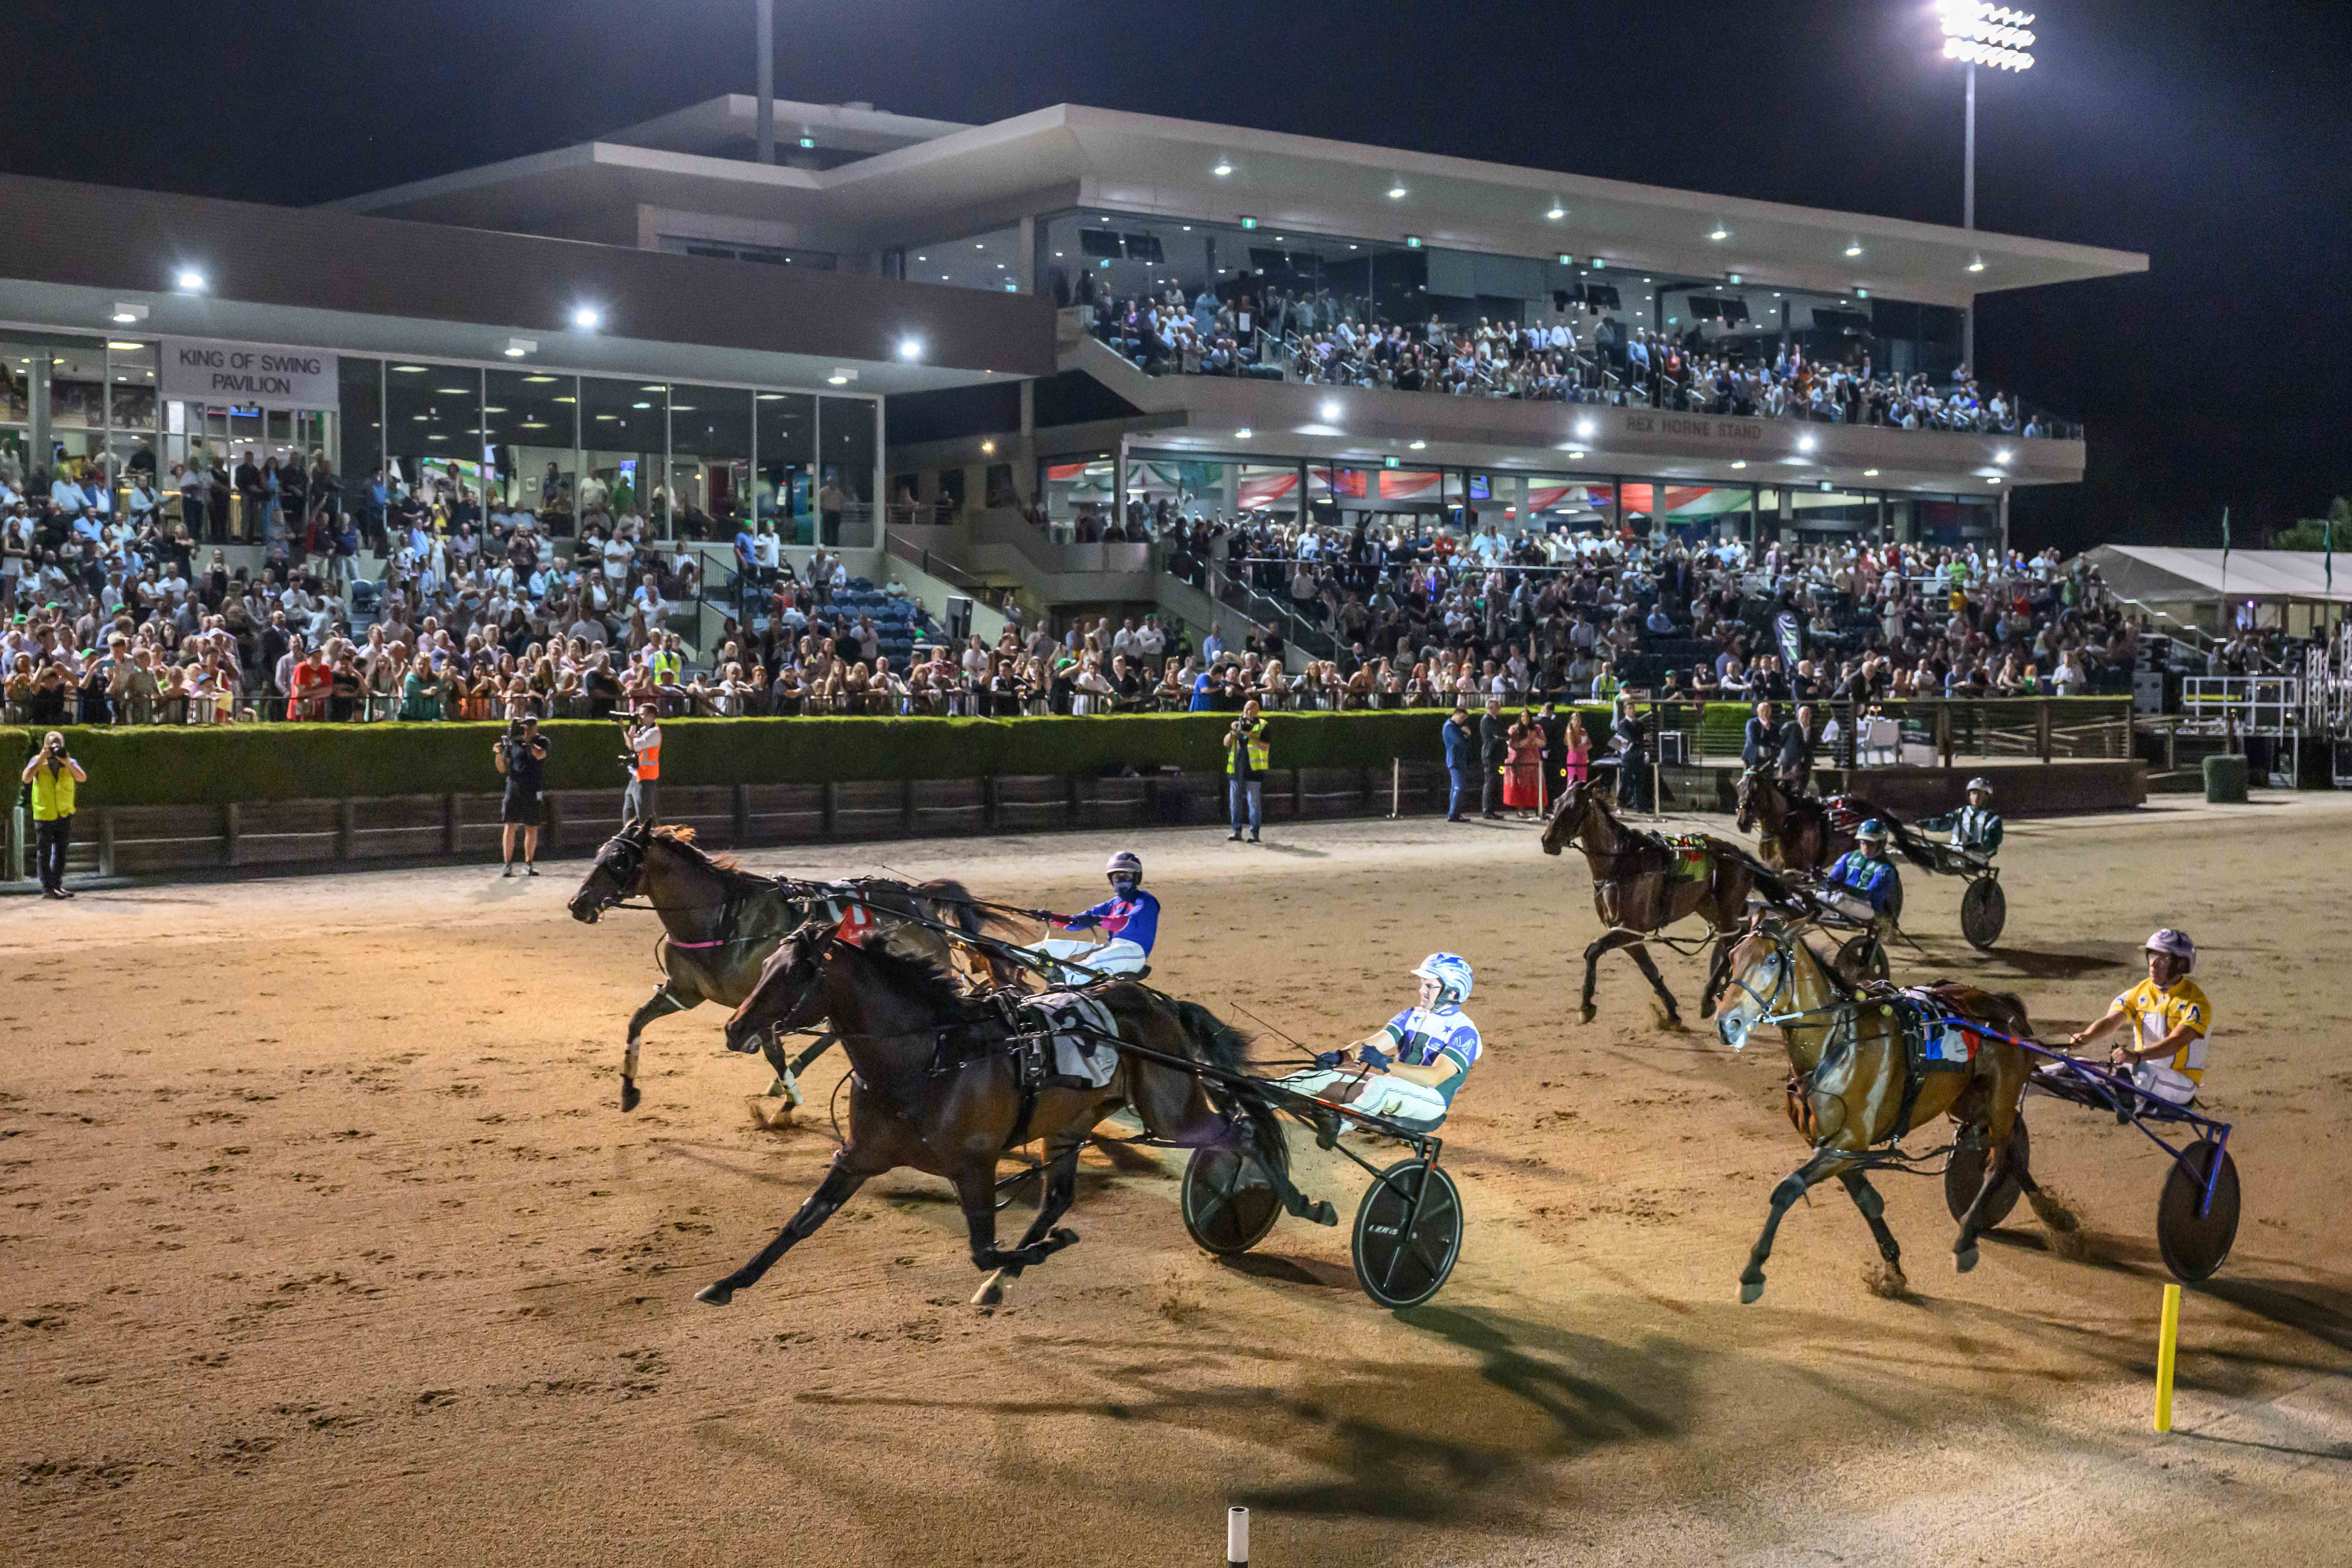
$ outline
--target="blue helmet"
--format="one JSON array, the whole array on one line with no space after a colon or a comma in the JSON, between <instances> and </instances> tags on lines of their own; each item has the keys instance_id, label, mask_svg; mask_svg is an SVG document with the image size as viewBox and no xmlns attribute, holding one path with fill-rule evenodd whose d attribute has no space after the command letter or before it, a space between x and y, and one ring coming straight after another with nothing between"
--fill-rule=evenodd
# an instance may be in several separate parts
<instances>
[{"instance_id":1,"label":"blue helmet","mask_svg":"<svg viewBox=\"0 0 2352 1568\"><path fill-rule=\"evenodd\" d=\"M1887 829L1880 820L1874 818L1864 820L1856 830L1857 840L1885 841L1888 837Z\"/></svg>"},{"instance_id":2,"label":"blue helmet","mask_svg":"<svg viewBox=\"0 0 2352 1568\"><path fill-rule=\"evenodd\" d=\"M1431 954L1411 972L1416 977L1435 982L1440 986L1443 998L1457 1005L1466 1001L1472 992L1474 982L1472 965L1456 953L1439 952Z\"/></svg>"}]
</instances>

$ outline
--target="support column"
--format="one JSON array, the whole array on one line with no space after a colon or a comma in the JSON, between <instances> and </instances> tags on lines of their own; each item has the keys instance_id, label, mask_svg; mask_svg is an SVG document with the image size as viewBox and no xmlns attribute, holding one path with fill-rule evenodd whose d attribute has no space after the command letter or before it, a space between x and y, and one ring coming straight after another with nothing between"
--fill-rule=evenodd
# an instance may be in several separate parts
<instances>
[{"instance_id":1,"label":"support column","mask_svg":"<svg viewBox=\"0 0 2352 1568\"><path fill-rule=\"evenodd\" d=\"M2009 552L2011 537L2011 490L2005 483L2000 492L1999 506L2000 531L2000 546L2004 562Z\"/></svg>"},{"instance_id":2,"label":"support column","mask_svg":"<svg viewBox=\"0 0 2352 1568\"><path fill-rule=\"evenodd\" d=\"M1016 227L1015 259L1013 266L1016 279L1023 293L1035 293L1038 276L1037 258L1039 247L1038 237L1038 222L1034 216L1022 217Z\"/></svg>"}]
</instances>

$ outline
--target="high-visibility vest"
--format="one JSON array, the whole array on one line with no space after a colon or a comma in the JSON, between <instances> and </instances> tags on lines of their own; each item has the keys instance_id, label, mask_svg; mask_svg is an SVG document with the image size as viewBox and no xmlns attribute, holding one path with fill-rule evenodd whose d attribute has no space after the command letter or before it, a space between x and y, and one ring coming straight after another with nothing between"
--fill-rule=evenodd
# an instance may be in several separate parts
<instances>
[{"instance_id":1,"label":"high-visibility vest","mask_svg":"<svg viewBox=\"0 0 2352 1568\"><path fill-rule=\"evenodd\" d=\"M657 780L659 776L659 762L661 746L658 730L655 729L652 743L639 743L636 747L637 764L635 776L642 780Z\"/></svg>"},{"instance_id":2,"label":"high-visibility vest","mask_svg":"<svg viewBox=\"0 0 2352 1568\"><path fill-rule=\"evenodd\" d=\"M35 770L31 785L34 818L37 821L54 820L75 814L77 780L69 768L50 768L43 765Z\"/></svg>"},{"instance_id":3,"label":"high-visibility vest","mask_svg":"<svg viewBox=\"0 0 2352 1568\"><path fill-rule=\"evenodd\" d=\"M1255 773L1262 773L1270 770L1270 746L1265 738L1265 722L1262 720L1244 729L1249 765ZM1228 735L1228 775L1238 773L1238 760Z\"/></svg>"}]
</instances>

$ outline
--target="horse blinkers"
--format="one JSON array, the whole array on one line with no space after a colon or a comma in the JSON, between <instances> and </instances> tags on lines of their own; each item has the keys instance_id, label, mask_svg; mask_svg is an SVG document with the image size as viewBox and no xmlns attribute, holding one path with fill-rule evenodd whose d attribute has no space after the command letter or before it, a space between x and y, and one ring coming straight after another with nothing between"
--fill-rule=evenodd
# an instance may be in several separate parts
<instances>
[{"instance_id":1,"label":"horse blinkers","mask_svg":"<svg viewBox=\"0 0 2352 1568\"><path fill-rule=\"evenodd\" d=\"M640 830L625 829L605 841L571 907L574 918L585 923L596 923L602 914L637 893L648 858L647 847L649 835ZM610 876L614 890L589 898L591 886L601 876Z\"/></svg>"}]
</instances>

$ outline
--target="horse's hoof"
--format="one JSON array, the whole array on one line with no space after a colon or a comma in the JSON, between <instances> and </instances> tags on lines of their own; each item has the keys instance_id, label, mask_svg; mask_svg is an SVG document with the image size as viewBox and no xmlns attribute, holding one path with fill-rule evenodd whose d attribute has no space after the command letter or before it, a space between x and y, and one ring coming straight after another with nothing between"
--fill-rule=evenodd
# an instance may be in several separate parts
<instances>
[{"instance_id":1,"label":"horse's hoof","mask_svg":"<svg viewBox=\"0 0 2352 1568\"><path fill-rule=\"evenodd\" d=\"M1588 1024L1593 1022L1597 1015L1597 1009L1591 1004L1585 1004L1580 1006L1580 1023Z\"/></svg>"},{"instance_id":2,"label":"horse's hoof","mask_svg":"<svg viewBox=\"0 0 2352 1568\"><path fill-rule=\"evenodd\" d=\"M1077 1243L1080 1238L1075 1231L1066 1227L1056 1227L1050 1231L1046 1239L1052 1249L1057 1250Z\"/></svg>"},{"instance_id":3,"label":"horse's hoof","mask_svg":"<svg viewBox=\"0 0 2352 1568\"><path fill-rule=\"evenodd\" d=\"M1955 1249L1955 1265L1957 1273L1966 1273L1971 1271L1979 1263L1979 1252L1978 1247L1972 1244L1963 1249Z\"/></svg>"},{"instance_id":4,"label":"horse's hoof","mask_svg":"<svg viewBox=\"0 0 2352 1568\"><path fill-rule=\"evenodd\" d=\"M713 1283L697 1293L695 1300L714 1306L726 1306L732 1300L733 1288L723 1281Z\"/></svg>"},{"instance_id":5,"label":"horse's hoof","mask_svg":"<svg viewBox=\"0 0 2352 1568\"><path fill-rule=\"evenodd\" d=\"M1765 1281L1760 1277L1752 1280L1741 1279L1739 1298L1742 1305L1753 1304L1760 1299L1764 1290Z\"/></svg>"},{"instance_id":6,"label":"horse's hoof","mask_svg":"<svg viewBox=\"0 0 2352 1568\"><path fill-rule=\"evenodd\" d=\"M1682 1030L1685 1026L1684 1022L1677 1012L1664 1014L1661 1027L1666 1030Z\"/></svg>"},{"instance_id":7,"label":"horse's hoof","mask_svg":"<svg viewBox=\"0 0 2352 1568\"><path fill-rule=\"evenodd\" d=\"M624 1079L619 1107L625 1112L634 1111L641 1101L641 1095L635 1079Z\"/></svg>"},{"instance_id":8,"label":"horse's hoof","mask_svg":"<svg viewBox=\"0 0 2352 1568\"><path fill-rule=\"evenodd\" d=\"M1001 1305L1005 1299L1005 1292L1000 1278L992 1276L976 1291L970 1303L975 1307L992 1308Z\"/></svg>"}]
</instances>

